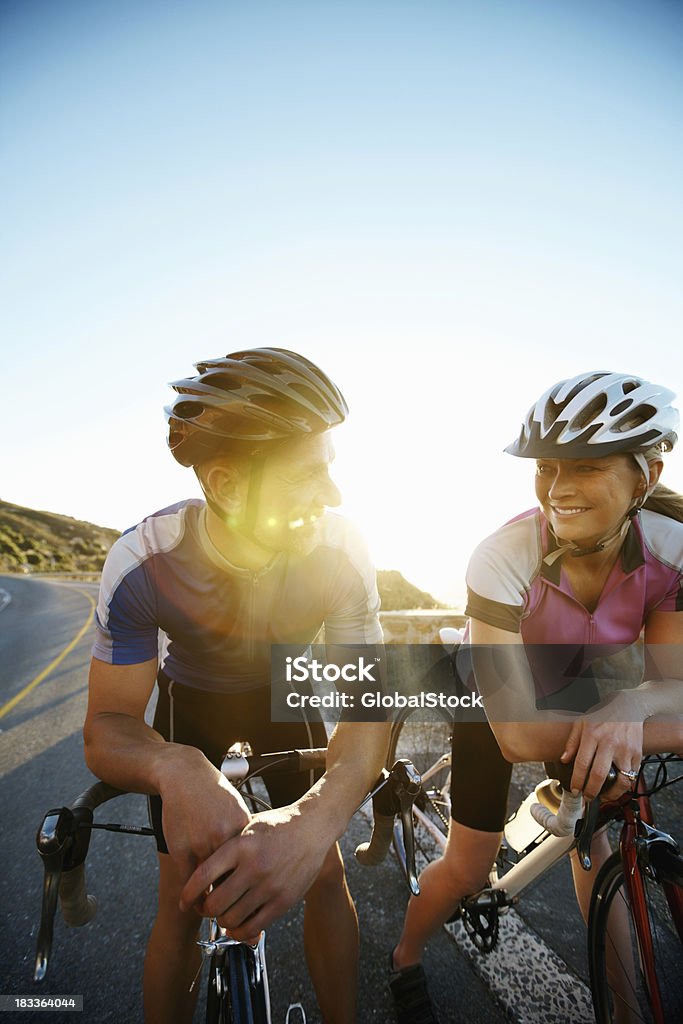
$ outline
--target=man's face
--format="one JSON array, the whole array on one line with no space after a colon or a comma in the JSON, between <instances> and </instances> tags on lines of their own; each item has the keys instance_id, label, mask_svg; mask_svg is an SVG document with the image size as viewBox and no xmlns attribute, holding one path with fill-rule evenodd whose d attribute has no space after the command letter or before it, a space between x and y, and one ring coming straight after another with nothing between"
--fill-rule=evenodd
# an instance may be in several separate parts
<instances>
[{"instance_id":1,"label":"man's face","mask_svg":"<svg viewBox=\"0 0 683 1024\"><path fill-rule=\"evenodd\" d=\"M317 533L317 525L327 507L335 507L341 503L340 492L330 477L329 470L335 455L330 432L307 437L290 445L283 451L267 459L264 466L253 536L258 543L271 550L286 551L305 554L313 548Z\"/></svg>"}]
</instances>

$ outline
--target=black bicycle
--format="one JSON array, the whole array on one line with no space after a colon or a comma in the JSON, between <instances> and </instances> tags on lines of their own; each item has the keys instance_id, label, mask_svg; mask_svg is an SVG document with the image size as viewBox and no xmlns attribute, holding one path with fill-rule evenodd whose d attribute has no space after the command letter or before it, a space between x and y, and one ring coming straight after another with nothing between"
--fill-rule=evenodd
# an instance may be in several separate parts
<instances>
[{"instance_id":1,"label":"black bicycle","mask_svg":"<svg viewBox=\"0 0 683 1024\"><path fill-rule=\"evenodd\" d=\"M68 805L47 812L37 834L37 846L45 869L40 925L37 943L34 979L40 982L46 978L52 945L54 918L58 902L65 923L73 927L85 925L95 916L97 905L95 898L86 892L85 863L92 831L99 829L128 834L151 836L155 834L150 827L95 822L94 814L98 807L124 792L98 781ZM215 919L210 919L208 938L198 941L209 970L206 1009L206 1024L271 1024L271 1008L265 952L265 932L254 945L232 939ZM412 846L412 801L419 791L419 778L409 761L400 761L390 771L384 770L367 799L372 797L375 820L372 841L358 848L356 854L363 863L375 863L383 857L391 840L395 816L399 815L406 828L405 843L409 858L408 874L412 891L418 891L415 864L409 865ZM220 770L239 789L253 812L270 808L265 791L258 779L266 772L296 772L325 770L326 748L288 751L253 755L246 744L236 744L225 756ZM302 1005L296 1003L289 1006L287 1020L292 1024L305 1024L306 1018Z\"/></svg>"}]
</instances>

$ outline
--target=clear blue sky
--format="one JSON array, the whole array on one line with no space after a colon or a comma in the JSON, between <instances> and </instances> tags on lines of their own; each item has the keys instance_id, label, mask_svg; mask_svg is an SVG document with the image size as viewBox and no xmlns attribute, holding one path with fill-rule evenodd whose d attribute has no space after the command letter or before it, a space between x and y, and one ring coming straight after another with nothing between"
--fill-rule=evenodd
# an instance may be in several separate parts
<instances>
[{"instance_id":1,"label":"clear blue sky","mask_svg":"<svg viewBox=\"0 0 683 1024\"><path fill-rule=\"evenodd\" d=\"M500 522L533 503L530 465L501 454L531 402L555 379L588 369L623 369L666 382L682 396L683 4L646 0L642 2L433 2L208 2L5 0L0 6L3 397L0 498L121 528L196 489L191 474L176 467L165 449L162 407L169 398L166 382L188 374L194 361L247 346L271 344L297 348L320 363L344 387L353 415L338 433L338 479L381 567L396 568L439 597L458 601L469 549ZM667 482L683 490L683 458L677 451L667 465Z\"/></svg>"}]
</instances>

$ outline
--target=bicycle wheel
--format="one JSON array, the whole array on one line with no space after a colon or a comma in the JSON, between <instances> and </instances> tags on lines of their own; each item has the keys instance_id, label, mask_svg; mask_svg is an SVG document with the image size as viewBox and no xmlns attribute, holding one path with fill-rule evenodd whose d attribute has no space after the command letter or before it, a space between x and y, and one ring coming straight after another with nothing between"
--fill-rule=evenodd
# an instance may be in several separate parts
<instances>
[{"instance_id":1,"label":"bicycle wheel","mask_svg":"<svg viewBox=\"0 0 683 1024\"><path fill-rule=\"evenodd\" d=\"M421 791L415 803L414 820L417 868L420 873L428 863L440 856L444 848L450 820L450 740L453 720L446 711L435 710L430 718L426 718L423 710L407 712L393 725L386 767L391 767L396 760L405 757L412 761L422 777ZM406 869L406 859L401 828L398 822L394 830L394 848L404 873Z\"/></svg>"},{"instance_id":2,"label":"bicycle wheel","mask_svg":"<svg viewBox=\"0 0 683 1024\"><path fill-rule=\"evenodd\" d=\"M670 847L660 846L652 849L653 878L644 869L637 869L634 886L642 885L644 901L643 927L637 931L637 917L627 896L620 852L613 854L603 866L596 881L591 900L588 929L590 975L596 1021L600 1024L616 1021L643 1022L650 1024L668 1024L683 1020L683 861ZM648 934L651 938L652 970L646 969ZM644 944L638 940L645 931Z\"/></svg>"},{"instance_id":3,"label":"bicycle wheel","mask_svg":"<svg viewBox=\"0 0 683 1024\"><path fill-rule=\"evenodd\" d=\"M207 995L206 1024L270 1024L270 1007L265 963L261 958L258 951L242 945L234 945L225 952L211 957Z\"/></svg>"},{"instance_id":4,"label":"bicycle wheel","mask_svg":"<svg viewBox=\"0 0 683 1024\"><path fill-rule=\"evenodd\" d=\"M209 971L207 992L206 1013L205 1020L207 1024L226 1024L227 1019L225 1015L226 1008L223 998L224 975L223 971L224 965L224 955L212 955L209 960Z\"/></svg>"}]
</instances>

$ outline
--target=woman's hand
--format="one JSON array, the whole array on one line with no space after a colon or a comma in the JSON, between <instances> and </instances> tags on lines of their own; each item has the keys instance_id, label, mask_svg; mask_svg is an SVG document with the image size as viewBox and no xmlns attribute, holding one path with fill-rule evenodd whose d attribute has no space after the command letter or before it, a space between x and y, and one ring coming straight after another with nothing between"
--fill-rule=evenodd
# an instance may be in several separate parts
<instances>
[{"instance_id":1,"label":"woman's hand","mask_svg":"<svg viewBox=\"0 0 683 1024\"><path fill-rule=\"evenodd\" d=\"M563 763L574 762L571 784L572 792L583 792L586 799L591 800L599 794L612 764L620 771L613 785L602 795L609 799L616 799L633 786L632 782L622 772L639 770L643 755L643 720L638 698L634 696L635 691L621 691L598 708L579 717L572 726L561 759Z\"/></svg>"}]
</instances>

